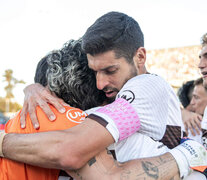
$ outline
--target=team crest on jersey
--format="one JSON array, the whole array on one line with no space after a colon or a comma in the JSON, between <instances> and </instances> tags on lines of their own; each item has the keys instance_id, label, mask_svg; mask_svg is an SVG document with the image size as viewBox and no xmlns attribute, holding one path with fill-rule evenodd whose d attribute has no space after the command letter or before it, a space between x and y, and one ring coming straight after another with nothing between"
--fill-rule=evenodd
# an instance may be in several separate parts
<instances>
[{"instance_id":1,"label":"team crest on jersey","mask_svg":"<svg viewBox=\"0 0 207 180\"><path fill-rule=\"evenodd\" d=\"M87 113L84 112L78 109L71 109L67 111L66 116L69 120L75 123L79 123L78 124L84 121L86 116L87 116Z\"/></svg>"},{"instance_id":2,"label":"team crest on jersey","mask_svg":"<svg viewBox=\"0 0 207 180\"><path fill-rule=\"evenodd\" d=\"M134 93L130 90L126 90L122 91L119 95L118 93L118 98L122 98L126 100L130 103L132 103L134 101L135 97Z\"/></svg>"}]
</instances>

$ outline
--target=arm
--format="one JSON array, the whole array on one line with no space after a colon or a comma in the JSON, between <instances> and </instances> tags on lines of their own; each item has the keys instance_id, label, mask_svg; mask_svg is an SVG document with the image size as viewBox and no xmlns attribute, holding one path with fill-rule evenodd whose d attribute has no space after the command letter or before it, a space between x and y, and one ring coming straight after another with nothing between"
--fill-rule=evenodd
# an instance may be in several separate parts
<instances>
[{"instance_id":1,"label":"arm","mask_svg":"<svg viewBox=\"0 0 207 180\"><path fill-rule=\"evenodd\" d=\"M20 120L22 129L23 128L25 128L25 122L27 113L29 113L30 117L35 128L36 129L40 128L39 127L39 125L36 113L36 106L40 106L47 116L51 121L56 119L54 118L56 118L54 114L50 108L48 104L50 104L54 106L60 113L64 113L65 112L65 108L63 107L64 103L64 102L62 99L58 98L51 94L51 92L46 88L41 85L41 84L36 83L28 86L24 89L25 97L23 106L21 114L21 118Z\"/></svg>"},{"instance_id":2,"label":"arm","mask_svg":"<svg viewBox=\"0 0 207 180\"><path fill-rule=\"evenodd\" d=\"M103 126L92 120L88 119L79 125L66 130L49 132L40 133L32 134L8 134L4 137L3 144L3 153L5 157L14 160L26 163L33 165L37 165L43 167L61 169L78 169L88 162L88 160L95 156L97 153L101 151L106 147L113 143L114 141L111 135Z\"/></svg>"},{"instance_id":3,"label":"arm","mask_svg":"<svg viewBox=\"0 0 207 180\"><path fill-rule=\"evenodd\" d=\"M133 160L122 164L121 167L120 172L117 172L116 175L117 179L119 179L124 178L133 180L134 179L146 179L171 180L178 180L180 179L179 175L179 171L177 165L177 164L173 157L170 153L167 153L161 156L141 159L137 160Z\"/></svg>"},{"instance_id":4,"label":"arm","mask_svg":"<svg viewBox=\"0 0 207 180\"><path fill-rule=\"evenodd\" d=\"M134 160L129 161L121 164L115 161L112 156L104 151L100 153L94 158L87 163L84 167L76 171L66 171L70 174L77 179L96 179L96 177L101 177L98 179L102 180L113 179L113 180L120 179L159 179L163 180L172 179L182 179L188 177L192 171L192 169L199 171L201 176L204 177L203 173L205 174L206 169L207 165L207 156L206 149L199 143L192 140L183 139L182 143L168 152L162 155L155 157L145 158Z\"/></svg>"},{"instance_id":5,"label":"arm","mask_svg":"<svg viewBox=\"0 0 207 180\"><path fill-rule=\"evenodd\" d=\"M132 133L136 132L140 127L140 122L136 115L136 112L131 105L127 101L123 99L119 99L111 104L101 108L97 110L102 116L89 116L84 122L79 125L66 130L33 134L26 134L22 135L12 134L8 134L4 137L3 142L3 152L4 156L10 159L26 163L43 167L47 167L61 169L77 169L81 167L99 152L113 143L118 140L126 138ZM116 129L114 133L113 127L107 123L106 119L110 119L114 120L118 124L120 124L120 131ZM125 123L121 123L121 121L125 122L128 124L134 125L133 129L128 128ZM129 133L129 129L131 132Z\"/></svg>"},{"instance_id":6,"label":"arm","mask_svg":"<svg viewBox=\"0 0 207 180\"><path fill-rule=\"evenodd\" d=\"M167 153L161 156L150 158L145 158L133 160L123 163L119 163L115 160L113 158L111 154L106 153L106 151L104 151L100 153L94 158L89 162L82 168L76 171L67 171L67 173L71 175L76 179L94 179L98 177L102 180L113 179L113 180L122 179L132 180L137 179L156 179L161 180L176 179L180 179L179 175L179 171L176 162L173 157L170 153Z\"/></svg>"},{"instance_id":7,"label":"arm","mask_svg":"<svg viewBox=\"0 0 207 180\"><path fill-rule=\"evenodd\" d=\"M188 131L190 130L193 136L194 135L195 137L195 133L194 130L196 130L196 132L199 136L201 128L201 126L202 116L196 113L195 113L187 110L183 108L181 109L182 113L182 119L185 127L185 131L188 136Z\"/></svg>"}]
</instances>

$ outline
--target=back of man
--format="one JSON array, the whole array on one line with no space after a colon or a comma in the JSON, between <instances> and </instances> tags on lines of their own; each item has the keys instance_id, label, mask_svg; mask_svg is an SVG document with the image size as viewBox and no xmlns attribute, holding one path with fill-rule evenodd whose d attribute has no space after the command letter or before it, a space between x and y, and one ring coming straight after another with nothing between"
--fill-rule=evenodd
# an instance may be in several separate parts
<instances>
[{"instance_id":1,"label":"back of man","mask_svg":"<svg viewBox=\"0 0 207 180\"><path fill-rule=\"evenodd\" d=\"M21 130L20 125L20 115L21 111L12 119L9 120L5 127L5 132L10 133L35 133L47 131L58 130L63 130L77 125L82 122L85 118L87 114L79 109L68 106L65 106L66 110L66 112L62 114L57 111L53 106L50 106L57 118L54 122L50 122L50 121L45 118L47 118L43 111L38 107L37 108L37 116L40 124L40 128L37 130L33 128L33 124L31 122L29 115L27 115L26 128ZM1 168L0 179L3 180L57 180L59 176L60 170L42 168L22 163L20 163L10 160L2 158L0 158L0 170Z\"/></svg>"}]
</instances>

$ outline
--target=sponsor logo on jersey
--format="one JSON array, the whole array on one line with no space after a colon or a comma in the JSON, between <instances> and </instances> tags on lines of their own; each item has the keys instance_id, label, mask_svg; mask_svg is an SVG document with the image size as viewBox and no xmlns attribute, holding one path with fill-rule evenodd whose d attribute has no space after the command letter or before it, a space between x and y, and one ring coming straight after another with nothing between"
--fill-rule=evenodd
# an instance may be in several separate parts
<instances>
[{"instance_id":1,"label":"sponsor logo on jersey","mask_svg":"<svg viewBox=\"0 0 207 180\"><path fill-rule=\"evenodd\" d=\"M130 90L126 90L122 91L119 95L118 93L118 98L122 98L126 100L130 103L132 103L134 101L135 97L134 93Z\"/></svg>"},{"instance_id":2,"label":"sponsor logo on jersey","mask_svg":"<svg viewBox=\"0 0 207 180\"><path fill-rule=\"evenodd\" d=\"M71 109L67 111L66 116L69 120L75 123L80 123L84 121L86 116L87 116L87 113L84 112L78 109Z\"/></svg>"}]
</instances>

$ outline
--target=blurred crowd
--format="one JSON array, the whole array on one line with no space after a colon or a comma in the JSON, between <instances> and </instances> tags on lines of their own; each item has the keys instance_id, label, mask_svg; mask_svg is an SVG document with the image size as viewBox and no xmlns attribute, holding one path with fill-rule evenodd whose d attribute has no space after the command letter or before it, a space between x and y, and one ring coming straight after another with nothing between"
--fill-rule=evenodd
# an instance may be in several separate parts
<instances>
[{"instance_id":1,"label":"blurred crowd","mask_svg":"<svg viewBox=\"0 0 207 180\"><path fill-rule=\"evenodd\" d=\"M5 125L9 118L5 116L1 113L0 114L0 130L3 130Z\"/></svg>"},{"instance_id":2,"label":"blurred crowd","mask_svg":"<svg viewBox=\"0 0 207 180\"><path fill-rule=\"evenodd\" d=\"M153 50L149 50L147 56L148 60L147 61L147 65L150 70L151 73L155 73L160 75L168 81L176 91L179 87L181 87L183 83L193 79L199 78L200 76L198 68L199 57L198 57L201 47L200 45L195 46L181 47L175 48L161 49Z\"/></svg>"}]
</instances>

